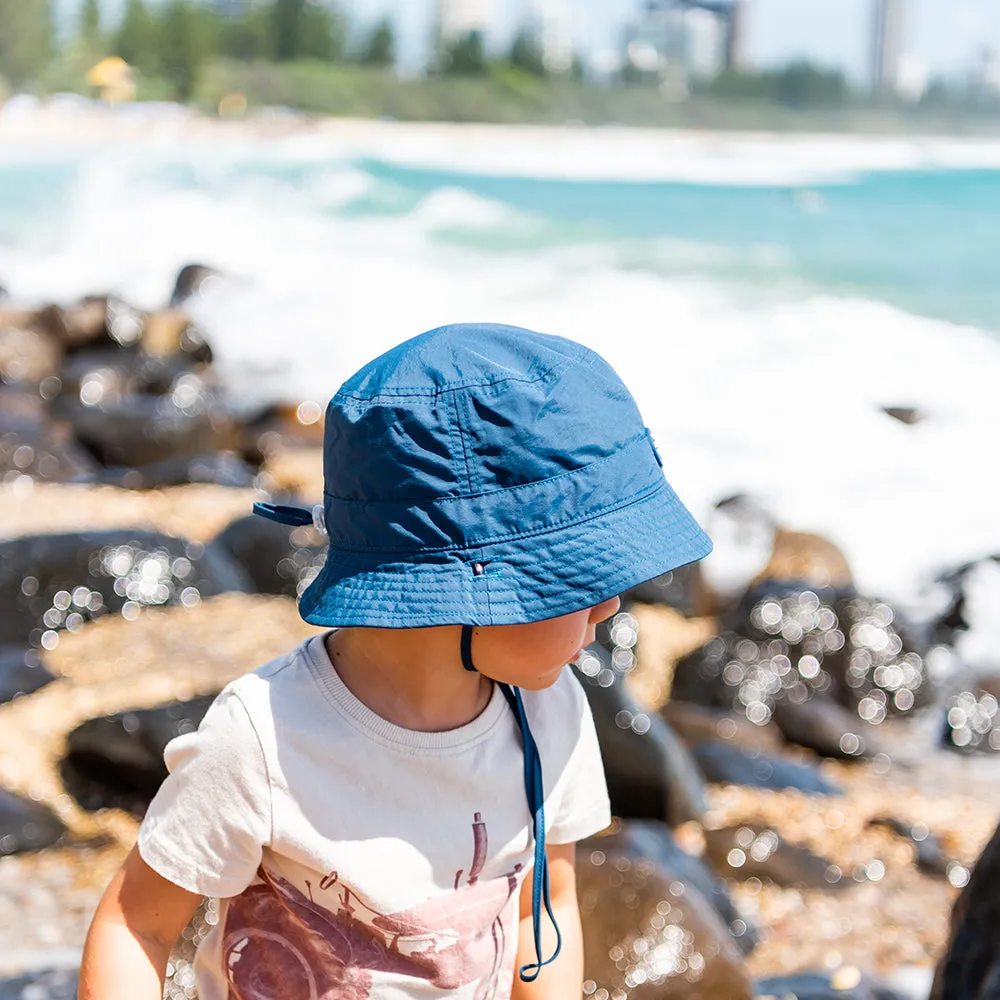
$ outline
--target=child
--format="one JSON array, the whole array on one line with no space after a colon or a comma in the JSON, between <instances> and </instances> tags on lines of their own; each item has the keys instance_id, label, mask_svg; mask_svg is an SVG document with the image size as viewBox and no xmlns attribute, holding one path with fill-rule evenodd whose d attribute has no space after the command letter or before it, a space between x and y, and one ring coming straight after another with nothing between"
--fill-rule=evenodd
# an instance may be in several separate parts
<instances>
[{"instance_id":1,"label":"child","mask_svg":"<svg viewBox=\"0 0 1000 1000\"><path fill-rule=\"evenodd\" d=\"M327 409L324 454L328 562L300 601L305 620L332 629L231 684L218 697L196 733L175 738L164 754L171 773L148 810L134 849L98 907L86 944L81 975L81 1000L156 1000L170 949L204 895L220 898L219 921L199 950L195 966L200 1000L413 1000L427 998L580 1000L583 960L573 867L575 842L604 828L611 819L599 752L585 696L566 664L594 639L595 624L618 610L617 593L708 554L711 544L664 480L659 457L626 388L603 359L577 343L512 327L468 324L440 328L408 341L371 363L344 384ZM289 523L307 523L313 515L295 508L258 505L258 513Z\"/></svg>"}]
</instances>

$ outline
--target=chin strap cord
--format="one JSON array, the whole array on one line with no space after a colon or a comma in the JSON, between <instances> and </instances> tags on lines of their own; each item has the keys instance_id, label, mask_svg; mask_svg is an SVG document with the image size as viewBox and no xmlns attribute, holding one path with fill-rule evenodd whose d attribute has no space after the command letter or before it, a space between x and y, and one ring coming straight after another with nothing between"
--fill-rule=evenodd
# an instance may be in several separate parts
<instances>
[{"instance_id":1,"label":"chin strap cord","mask_svg":"<svg viewBox=\"0 0 1000 1000\"><path fill-rule=\"evenodd\" d=\"M532 916L536 962L521 967L519 974L522 981L531 982L537 978L542 968L555 960L561 951L561 934L551 907L548 865L545 847L544 791L540 755L529 725L521 693L518 688L500 682L499 687L515 716L522 738L524 761L524 782L532 822L534 842L534 859L532 893ZM541 913L543 907L556 933L556 947L549 959L542 960ZM469 671L476 671L472 658L472 646L473 626L463 624L461 636L461 654L463 666Z\"/></svg>"}]
</instances>

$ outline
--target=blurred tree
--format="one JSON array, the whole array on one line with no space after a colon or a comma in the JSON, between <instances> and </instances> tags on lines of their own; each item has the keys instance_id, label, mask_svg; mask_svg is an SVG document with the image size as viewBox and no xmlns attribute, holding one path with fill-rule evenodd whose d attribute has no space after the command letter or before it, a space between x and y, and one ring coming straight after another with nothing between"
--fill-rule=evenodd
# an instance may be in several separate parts
<instances>
[{"instance_id":1,"label":"blurred tree","mask_svg":"<svg viewBox=\"0 0 1000 1000\"><path fill-rule=\"evenodd\" d=\"M482 31L471 31L466 34L451 40L445 44L442 62L442 71L451 75L484 75L487 69L484 38Z\"/></svg>"},{"instance_id":2,"label":"blurred tree","mask_svg":"<svg viewBox=\"0 0 1000 1000\"><path fill-rule=\"evenodd\" d=\"M518 32L513 41L507 57L511 65L537 76L545 76L546 72L542 49L535 32L527 27L522 27Z\"/></svg>"},{"instance_id":3,"label":"blurred tree","mask_svg":"<svg viewBox=\"0 0 1000 1000\"><path fill-rule=\"evenodd\" d=\"M306 0L274 0L272 11L273 54L278 61L291 61L300 55L305 15Z\"/></svg>"},{"instance_id":4,"label":"blurred tree","mask_svg":"<svg viewBox=\"0 0 1000 1000\"><path fill-rule=\"evenodd\" d=\"M273 20L271 8L258 4L244 4L238 12L230 13L222 13L218 15L215 34L217 54L243 61L265 60L272 57L274 48L272 36Z\"/></svg>"},{"instance_id":5,"label":"blurred tree","mask_svg":"<svg viewBox=\"0 0 1000 1000\"><path fill-rule=\"evenodd\" d=\"M327 4L316 0L273 0L271 11L272 56L278 61L290 61L301 58L334 59L342 56L344 41L344 28L339 12Z\"/></svg>"},{"instance_id":6,"label":"blurred tree","mask_svg":"<svg viewBox=\"0 0 1000 1000\"><path fill-rule=\"evenodd\" d=\"M13 85L21 86L35 78L44 68L51 57L53 48L53 27L50 0L0 0L0 74L8 78Z\"/></svg>"},{"instance_id":7,"label":"blurred tree","mask_svg":"<svg viewBox=\"0 0 1000 1000\"><path fill-rule=\"evenodd\" d=\"M212 47L212 30L206 11L189 0L169 0L156 21L160 73L172 84L176 99L187 102L193 95L200 71Z\"/></svg>"},{"instance_id":8,"label":"blurred tree","mask_svg":"<svg viewBox=\"0 0 1000 1000\"><path fill-rule=\"evenodd\" d=\"M343 56L346 31L343 20L338 10L324 3L307 0L302 11L300 34L297 50L297 57L327 60L336 60Z\"/></svg>"},{"instance_id":9,"label":"blurred tree","mask_svg":"<svg viewBox=\"0 0 1000 1000\"><path fill-rule=\"evenodd\" d=\"M158 67L158 56L155 23L143 0L128 0L113 43L113 52L131 65L148 74L154 74Z\"/></svg>"},{"instance_id":10,"label":"blurred tree","mask_svg":"<svg viewBox=\"0 0 1000 1000\"><path fill-rule=\"evenodd\" d=\"M80 13L79 26L79 36L85 43L94 43L100 39L101 29L101 14L98 0L84 0Z\"/></svg>"},{"instance_id":11,"label":"blurred tree","mask_svg":"<svg viewBox=\"0 0 1000 1000\"><path fill-rule=\"evenodd\" d=\"M805 61L797 61L790 64L776 75L776 97L782 103L793 108L834 107L843 105L846 101L848 90L844 74L838 70L827 70Z\"/></svg>"},{"instance_id":12,"label":"blurred tree","mask_svg":"<svg viewBox=\"0 0 1000 1000\"><path fill-rule=\"evenodd\" d=\"M392 66L395 61L395 36L392 24L389 18L382 18L374 28L361 54L360 62L370 65L386 67Z\"/></svg>"}]
</instances>

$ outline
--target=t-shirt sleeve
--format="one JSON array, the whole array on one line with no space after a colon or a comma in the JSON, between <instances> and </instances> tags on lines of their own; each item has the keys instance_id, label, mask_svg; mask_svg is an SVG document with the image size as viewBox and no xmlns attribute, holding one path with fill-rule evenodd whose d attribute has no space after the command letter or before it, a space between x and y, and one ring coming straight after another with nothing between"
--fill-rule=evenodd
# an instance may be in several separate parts
<instances>
[{"instance_id":1,"label":"t-shirt sleeve","mask_svg":"<svg viewBox=\"0 0 1000 1000\"><path fill-rule=\"evenodd\" d=\"M578 725L567 726L565 731L578 733L575 745L571 751L564 771L557 781L550 800L546 807L551 817L546 836L548 842L554 844L574 843L606 828L612 820L602 759L590 707L580 683L567 666L559 683L567 685L570 691L571 712Z\"/></svg>"},{"instance_id":2,"label":"t-shirt sleeve","mask_svg":"<svg viewBox=\"0 0 1000 1000\"><path fill-rule=\"evenodd\" d=\"M213 702L197 731L177 737L165 747L164 758L169 774L149 807L138 834L138 849L146 863L173 884L202 895L222 898L238 895L251 883L260 865L263 847L271 837L271 796L266 764L258 736L241 698L228 687Z\"/></svg>"}]
</instances>

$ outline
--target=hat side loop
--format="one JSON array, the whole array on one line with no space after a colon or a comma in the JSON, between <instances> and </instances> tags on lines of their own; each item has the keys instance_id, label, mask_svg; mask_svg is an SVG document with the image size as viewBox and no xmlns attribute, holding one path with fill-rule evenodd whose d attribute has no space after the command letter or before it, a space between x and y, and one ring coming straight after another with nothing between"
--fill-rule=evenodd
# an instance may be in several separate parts
<instances>
[{"instance_id":1,"label":"hat side loop","mask_svg":"<svg viewBox=\"0 0 1000 1000\"><path fill-rule=\"evenodd\" d=\"M304 508L260 502L255 502L253 506L253 513L279 523L292 526L301 526L313 524L314 520L313 512Z\"/></svg>"}]
</instances>

